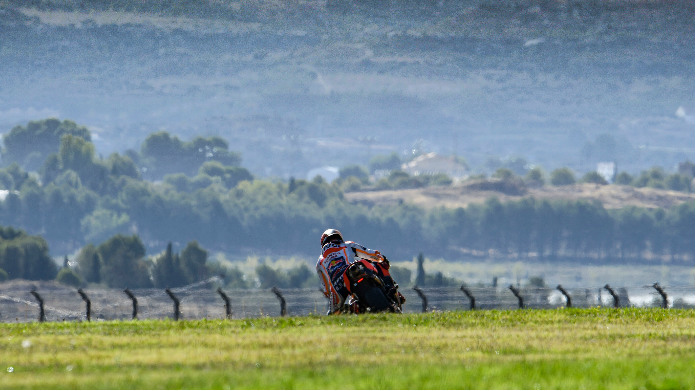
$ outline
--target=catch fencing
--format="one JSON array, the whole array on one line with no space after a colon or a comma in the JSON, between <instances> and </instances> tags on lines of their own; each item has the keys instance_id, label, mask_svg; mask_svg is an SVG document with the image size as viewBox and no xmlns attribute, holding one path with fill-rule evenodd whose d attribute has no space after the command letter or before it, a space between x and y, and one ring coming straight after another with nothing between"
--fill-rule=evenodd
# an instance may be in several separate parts
<instances>
[{"instance_id":1,"label":"catch fencing","mask_svg":"<svg viewBox=\"0 0 696 391\"><path fill-rule=\"evenodd\" d=\"M300 316L326 313L328 304L319 289L223 289L214 278L187 287L168 289L75 289L52 283L45 283L37 286L29 282L10 284L0 284L0 323L45 321L87 321L143 319L235 319L274 316ZM407 299L402 311L408 313L457 310L524 309L544 309L568 307L584 308L591 307L635 307L694 308L694 286L662 286L654 284L616 288L607 285L600 287L567 289L560 285L556 287L472 287L462 286L401 288L401 292Z\"/></svg>"}]
</instances>

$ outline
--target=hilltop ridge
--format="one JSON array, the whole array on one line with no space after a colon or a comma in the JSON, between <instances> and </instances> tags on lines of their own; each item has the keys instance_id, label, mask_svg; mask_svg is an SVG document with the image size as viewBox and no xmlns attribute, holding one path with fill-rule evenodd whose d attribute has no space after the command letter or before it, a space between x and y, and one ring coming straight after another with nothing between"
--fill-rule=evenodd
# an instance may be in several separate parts
<instances>
[{"instance_id":1,"label":"hilltop ridge","mask_svg":"<svg viewBox=\"0 0 696 391\"><path fill-rule=\"evenodd\" d=\"M199 135L224 137L255 175L282 178L301 177L314 168L326 165L341 166L366 162L375 155L393 152L405 155L419 145L424 151L464 157L472 168L485 172L488 158L524 157L529 163L550 168L566 166L580 173L593 170L597 161L612 160L629 173L655 166L669 167L694 156L694 4L687 1L588 1L584 2L527 0L427 1L388 1L310 0L287 2L266 0L232 1L157 1L81 2L62 0L0 1L0 27L9 40L3 42L0 61L4 65L0 81L0 133L32 120L55 117L87 125L95 133L95 146L101 154L138 148L147 134L164 129L186 140ZM328 142L336 153L322 154Z\"/></svg>"},{"instance_id":2,"label":"hilltop ridge","mask_svg":"<svg viewBox=\"0 0 696 391\"><path fill-rule=\"evenodd\" d=\"M477 180L449 186L441 186L411 189L346 192L345 196L348 201L376 205L391 205L401 203L407 203L427 208L442 207L454 208L461 207L466 208L469 204L484 203L488 198L495 197L503 202L529 198L553 200L595 200L601 203L605 209L618 209L630 206L650 208L669 208L684 202L694 201L694 194L674 191L650 188L639 188L630 186L616 185L578 184L562 186L546 186L538 188L527 188L520 194L509 195L499 191L477 189Z\"/></svg>"}]
</instances>

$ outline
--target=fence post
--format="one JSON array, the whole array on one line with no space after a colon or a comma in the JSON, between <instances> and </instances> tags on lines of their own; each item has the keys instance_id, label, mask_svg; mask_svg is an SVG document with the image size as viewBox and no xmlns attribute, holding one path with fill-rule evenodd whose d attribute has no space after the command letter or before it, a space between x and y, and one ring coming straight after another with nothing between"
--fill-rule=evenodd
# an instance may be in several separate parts
<instances>
[{"instance_id":1,"label":"fence post","mask_svg":"<svg viewBox=\"0 0 696 391\"><path fill-rule=\"evenodd\" d=\"M518 305L520 309L524 308L524 302L522 297L517 289L512 285L510 285L509 288L516 297L517 297L518 301Z\"/></svg>"},{"instance_id":2,"label":"fence post","mask_svg":"<svg viewBox=\"0 0 696 391\"><path fill-rule=\"evenodd\" d=\"M40 311L39 318L39 322L43 322L45 321L45 317L44 302L42 298L39 294L34 288L30 293L36 298L39 304Z\"/></svg>"},{"instance_id":3,"label":"fence post","mask_svg":"<svg viewBox=\"0 0 696 391\"><path fill-rule=\"evenodd\" d=\"M173 294L169 288L166 288L165 291L167 293L174 303L174 320L178 322L180 315L180 302L178 298Z\"/></svg>"},{"instance_id":4,"label":"fence post","mask_svg":"<svg viewBox=\"0 0 696 391\"><path fill-rule=\"evenodd\" d=\"M654 289L655 288L662 297L663 301L663 305L662 308L668 308L668 298L667 294L658 283L655 283L652 285Z\"/></svg>"},{"instance_id":5,"label":"fence post","mask_svg":"<svg viewBox=\"0 0 696 391\"><path fill-rule=\"evenodd\" d=\"M613 298L614 302L614 306L615 308L619 308L620 304L619 301L619 297L611 287L607 284L604 287L611 295Z\"/></svg>"},{"instance_id":6,"label":"fence post","mask_svg":"<svg viewBox=\"0 0 696 391\"><path fill-rule=\"evenodd\" d=\"M281 310L280 316L286 316L287 314L286 302L282 294L278 288L273 286L272 291L278 298L280 302Z\"/></svg>"},{"instance_id":7,"label":"fence post","mask_svg":"<svg viewBox=\"0 0 696 391\"><path fill-rule=\"evenodd\" d=\"M470 309L473 310L475 309L475 299L474 297L468 289L463 285L460 288L463 292L469 299L470 303Z\"/></svg>"},{"instance_id":8,"label":"fence post","mask_svg":"<svg viewBox=\"0 0 696 391\"><path fill-rule=\"evenodd\" d=\"M423 292L419 287L416 286L412 289L417 292L422 301L422 311L423 313L427 312L428 302L426 295Z\"/></svg>"},{"instance_id":9,"label":"fence post","mask_svg":"<svg viewBox=\"0 0 696 391\"><path fill-rule=\"evenodd\" d=\"M557 287L557 291L558 289L564 296L566 300L566 306L567 308L571 308L572 307L571 298L567 291L559 284Z\"/></svg>"},{"instance_id":10,"label":"fence post","mask_svg":"<svg viewBox=\"0 0 696 391\"><path fill-rule=\"evenodd\" d=\"M87 295L85 293L80 287L78 290L78 292L86 304L86 317L87 321L91 321L91 302Z\"/></svg>"},{"instance_id":11,"label":"fence post","mask_svg":"<svg viewBox=\"0 0 696 391\"><path fill-rule=\"evenodd\" d=\"M218 288L217 291L220 296L221 296L225 303L226 317L227 319L231 319L232 315L231 307L229 298L224 291L220 288Z\"/></svg>"},{"instance_id":12,"label":"fence post","mask_svg":"<svg viewBox=\"0 0 696 391\"><path fill-rule=\"evenodd\" d=\"M133 307L132 314L132 320L136 320L137 318L138 308L138 304L137 299L133 293L127 288L124 291L129 297L132 301L132 309Z\"/></svg>"}]
</instances>

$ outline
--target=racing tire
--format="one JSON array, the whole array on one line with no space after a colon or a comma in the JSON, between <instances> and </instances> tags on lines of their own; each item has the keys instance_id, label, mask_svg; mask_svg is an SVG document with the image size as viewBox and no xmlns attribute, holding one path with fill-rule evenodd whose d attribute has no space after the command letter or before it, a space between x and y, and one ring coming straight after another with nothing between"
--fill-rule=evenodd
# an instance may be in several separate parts
<instances>
[{"instance_id":1,"label":"racing tire","mask_svg":"<svg viewBox=\"0 0 696 391\"><path fill-rule=\"evenodd\" d=\"M389 311L391 307L387 298L379 287L373 286L368 286L361 289L360 295L358 295L363 307L369 308L368 312L380 312Z\"/></svg>"}]
</instances>

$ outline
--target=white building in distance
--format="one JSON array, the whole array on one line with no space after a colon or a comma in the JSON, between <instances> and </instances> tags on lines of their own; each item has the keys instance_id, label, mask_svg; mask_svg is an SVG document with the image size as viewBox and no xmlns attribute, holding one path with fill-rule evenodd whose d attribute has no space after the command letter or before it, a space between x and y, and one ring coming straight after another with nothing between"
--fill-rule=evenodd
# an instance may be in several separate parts
<instances>
[{"instance_id":1,"label":"white building in distance","mask_svg":"<svg viewBox=\"0 0 696 391\"><path fill-rule=\"evenodd\" d=\"M597 173L605 179L609 184L613 183L616 177L617 171L616 162L598 162L597 165Z\"/></svg>"}]
</instances>

